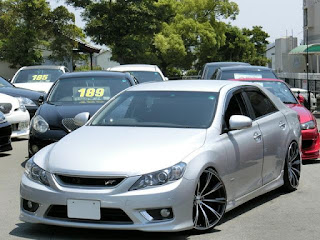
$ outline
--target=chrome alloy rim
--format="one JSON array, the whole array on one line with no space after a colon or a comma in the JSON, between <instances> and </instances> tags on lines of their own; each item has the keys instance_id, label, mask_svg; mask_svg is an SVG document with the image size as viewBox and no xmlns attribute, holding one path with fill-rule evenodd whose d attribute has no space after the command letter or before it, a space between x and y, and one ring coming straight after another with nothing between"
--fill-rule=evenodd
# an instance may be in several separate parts
<instances>
[{"instance_id":1,"label":"chrome alloy rim","mask_svg":"<svg viewBox=\"0 0 320 240\"><path fill-rule=\"evenodd\" d=\"M292 142L289 147L287 157L287 163L288 171L289 181L292 187L296 188L299 184L300 175L301 167L301 162L299 148L297 143L296 142Z\"/></svg>"},{"instance_id":2,"label":"chrome alloy rim","mask_svg":"<svg viewBox=\"0 0 320 240\"><path fill-rule=\"evenodd\" d=\"M219 221L222 217L225 211L226 205L226 194L224 186L222 182L219 178L214 172L209 170L205 170L200 177L197 186L195 193L194 199L193 212L193 216L194 228L197 230L207 230L215 226Z\"/></svg>"}]
</instances>

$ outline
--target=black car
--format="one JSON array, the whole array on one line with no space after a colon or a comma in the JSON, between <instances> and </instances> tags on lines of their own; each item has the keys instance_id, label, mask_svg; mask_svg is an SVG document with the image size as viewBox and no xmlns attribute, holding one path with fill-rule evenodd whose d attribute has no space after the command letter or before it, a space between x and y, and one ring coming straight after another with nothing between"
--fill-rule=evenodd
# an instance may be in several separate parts
<instances>
[{"instance_id":1,"label":"black car","mask_svg":"<svg viewBox=\"0 0 320 240\"><path fill-rule=\"evenodd\" d=\"M29 112L31 118L33 117L35 113L39 106L38 99L39 101L40 96L42 96L45 94L35 91L16 87L3 78L1 76L0 79L0 93L6 94L11 96L13 97L17 97L21 103L25 105L25 106Z\"/></svg>"},{"instance_id":2,"label":"black car","mask_svg":"<svg viewBox=\"0 0 320 240\"><path fill-rule=\"evenodd\" d=\"M258 66L232 66L230 67L221 67L216 70L211 79L218 80L240 79L247 78L257 78L274 79L278 79L277 75L274 73L272 69L266 67Z\"/></svg>"},{"instance_id":3,"label":"black car","mask_svg":"<svg viewBox=\"0 0 320 240\"><path fill-rule=\"evenodd\" d=\"M250 66L250 64L249 63L239 62L209 62L211 63L206 63L203 68L202 72L201 79L211 79L212 76L217 69L221 67L239 66Z\"/></svg>"},{"instance_id":4,"label":"black car","mask_svg":"<svg viewBox=\"0 0 320 240\"><path fill-rule=\"evenodd\" d=\"M0 152L3 152L12 150L11 141L11 137L10 137L12 132L11 125L7 122L3 113L1 111L0 113Z\"/></svg>"},{"instance_id":5,"label":"black car","mask_svg":"<svg viewBox=\"0 0 320 240\"><path fill-rule=\"evenodd\" d=\"M59 140L72 131L78 128L74 122L74 118L78 113L85 112L89 112L91 117L105 102L123 90L138 83L129 73L97 71L93 72L79 72L62 75L54 84L50 90L42 106L40 106L31 122L29 142L29 155L31 156L44 147Z\"/></svg>"}]
</instances>

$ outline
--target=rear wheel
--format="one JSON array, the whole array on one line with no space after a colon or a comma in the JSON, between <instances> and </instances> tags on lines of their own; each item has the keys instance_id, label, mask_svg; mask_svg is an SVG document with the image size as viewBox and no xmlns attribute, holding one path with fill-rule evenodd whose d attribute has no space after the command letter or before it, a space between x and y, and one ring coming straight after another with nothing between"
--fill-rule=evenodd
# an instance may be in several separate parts
<instances>
[{"instance_id":1,"label":"rear wheel","mask_svg":"<svg viewBox=\"0 0 320 240\"><path fill-rule=\"evenodd\" d=\"M198 231L208 231L214 228L218 223L223 216L225 212L227 201L226 191L224 185L222 181L214 170L210 169L206 169L201 175L197 185L194 198L193 211L193 215L194 229Z\"/></svg>"},{"instance_id":2,"label":"rear wheel","mask_svg":"<svg viewBox=\"0 0 320 240\"><path fill-rule=\"evenodd\" d=\"M289 192L292 191L296 190L299 184L301 169L301 158L298 144L296 142L292 142L289 147L287 153L284 170L284 189Z\"/></svg>"}]
</instances>

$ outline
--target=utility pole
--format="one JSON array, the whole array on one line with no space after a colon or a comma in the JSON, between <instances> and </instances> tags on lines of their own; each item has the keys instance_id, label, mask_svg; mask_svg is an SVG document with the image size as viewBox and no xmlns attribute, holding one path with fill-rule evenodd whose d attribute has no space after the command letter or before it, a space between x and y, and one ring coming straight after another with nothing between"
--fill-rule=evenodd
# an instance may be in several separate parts
<instances>
[{"instance_id":1,"label":"utility pole","mask_svg":"<svg viewBox=\"0 0 320 240\"><path fill-rule=\"evenodd\" d=\"M308 25L306 28L306 37L307 53L306 69L307 75L307 82L308 98L308 108L310 111L311 107L311 94L309 80L309 48L308 50L309 46L308 41L309 41L308 32Z\"/></svg>"}]
</instances>

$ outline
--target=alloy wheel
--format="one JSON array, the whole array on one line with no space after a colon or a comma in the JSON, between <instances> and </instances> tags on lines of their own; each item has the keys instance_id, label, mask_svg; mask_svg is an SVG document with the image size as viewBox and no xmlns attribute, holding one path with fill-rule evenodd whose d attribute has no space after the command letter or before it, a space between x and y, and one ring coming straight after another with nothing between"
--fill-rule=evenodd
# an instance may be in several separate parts
<instances>
[{"instance_id":1,"label":"alloy wheel","mask_svg":"<svg viewBox=\"0 0 320 240\"><path fill-rule=\"evenodd\" d=\"M296 142L292 142L289 147L287 155L287 161L288 179L290 184L292 188L298 188L296 187L300 184L299 183L301 168L301 162L299 148L298 144Z\"/></svg>"},{"instance_id":2,"label":"alloy wheel","mask_svg":"<svg viewBox=\"0 0 320 240\"><path fill-rule=\"evenodd\" d=\"M216 172L211 169L207 169L201 175L197 185L194 198L193 211L193 215L194 229L204 231L209 230L215 226L220 220L224 214L226 208L227 200L225 188L222 181L219 177Z\"/></svg>"}]
</instances>

